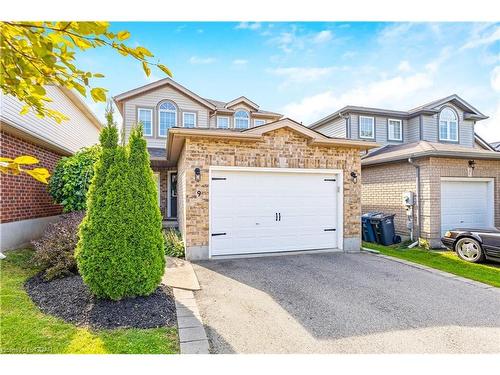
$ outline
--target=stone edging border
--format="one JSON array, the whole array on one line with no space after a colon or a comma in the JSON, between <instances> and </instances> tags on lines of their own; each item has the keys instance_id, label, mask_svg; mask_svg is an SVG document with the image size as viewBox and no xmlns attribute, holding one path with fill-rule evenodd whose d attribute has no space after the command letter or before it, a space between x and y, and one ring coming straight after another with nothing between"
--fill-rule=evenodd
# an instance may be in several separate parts
<instances>
[{"instance_id":1,"label":"stone edging border","mask_svg":"<svg viewBox=\"0 0 500 375\"><path fill-rule=\"evenodd\" d=\"M174 287L173 292L175 301L177 320L178 332L180 344L180 354L209 354L209 345L207 336L203 326L202 321L195 298L194 297L193 291Z\"/></svg>"},{"instance_id":2,"label":"stone edging border","mask_svg":"<svg viewBox=\"0 0 500 375\"><path fill-rule=\"evenodd\" d=\"M392 261L401 263L416 268L448 278L463 282L470 285L474 285L480 288L496 292L500 292L500 288L495 287L484 283L469 279L459 276L443 271L430 267L409 261L402 259L381 254L371 249L365 248L361 248L362 253L367 254L378 257L384 258Z\"/></svg>"}]
</instances>

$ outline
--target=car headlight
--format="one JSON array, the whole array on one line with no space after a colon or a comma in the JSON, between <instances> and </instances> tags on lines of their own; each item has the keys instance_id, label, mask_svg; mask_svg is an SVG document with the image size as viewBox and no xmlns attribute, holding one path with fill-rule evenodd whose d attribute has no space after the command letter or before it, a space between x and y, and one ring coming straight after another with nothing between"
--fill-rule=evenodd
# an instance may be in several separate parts
<instances>
[{"instance_id":1,"label":"car headlight","mask_svg":"<svg viewBox=\"0 0 500 375\"><path fill-rule=\"evenodd\" d=\"M444 236L444 237L448 237L446 238L452 237L452 233L449 231L447 231Z\"/></svg>"}]
</instances>

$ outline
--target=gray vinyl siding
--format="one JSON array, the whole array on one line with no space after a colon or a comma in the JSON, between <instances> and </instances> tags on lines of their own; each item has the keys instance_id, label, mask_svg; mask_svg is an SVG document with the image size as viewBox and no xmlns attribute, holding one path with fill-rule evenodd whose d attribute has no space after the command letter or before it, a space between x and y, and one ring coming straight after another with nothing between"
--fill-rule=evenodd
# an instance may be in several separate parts
<instances>
[{"instance_id":1,"label":"gray vinyl siding","mask_svg":"<svg viewBox=\"0 0 500 375\"><path fill-rule=\"evenodd\" d=\"M355 114L350 114L350 120L351 124L350 126L352 139L359 139L364 140L361 138L359 138L359 116L375 117L375 137L374 141L383 146L390 144L399 144L407 142L408 126L409 125L407 120L396 117L376 116L365 115ZM389 118L402 120L402 134L403 138L402 141L398 141L388 140L388 122Z\"/></svg>"},{"instance_id":2,"label":"gray vinyl siding","mask_svg":"<svg viewBox=\"0 0 500 375\"><path fill-rule=\"evenodd\" d=\"M405 129L404 134L404 139L405 143L409 143L418 142L420 139L420 118L421 117L418 116L411 118L408 120L404 120L407 122L407 126L403 128Z\"/></svg>"},{"instance_id":3,"label":"gray vinyl siding","mask_svg":"<svg viewBox=\"0 0 500 375\"><path fill-rule=\"evenodd\" d=\"M359 115L355 114L350 114L350 129L351 139L359 139L358 134Z\"/></svg>"},{"instance_id":4,"label":"gray vinyl siding","mask_svg":"<svg viewBox=\"0 0 500 375\"><path fill-rule=\"evenodd\" d=\"M325 135L330 137L341 138L345 138L347 137L346 130L346 120L340 117L340 118L316 128L315 130Z\"/></svg>"},{"instance_id":5,"label":"gray vinyl siding","mask_svg":"<svg viewBox=\"0 0 500 375\"><path fill-rule=\"evenodd\" d=\"M438 142L438 130L437 115L423 115L422 118L422 131L423 129L422 139L426 141L433 142Z\"/></svg>"}]
</instances>

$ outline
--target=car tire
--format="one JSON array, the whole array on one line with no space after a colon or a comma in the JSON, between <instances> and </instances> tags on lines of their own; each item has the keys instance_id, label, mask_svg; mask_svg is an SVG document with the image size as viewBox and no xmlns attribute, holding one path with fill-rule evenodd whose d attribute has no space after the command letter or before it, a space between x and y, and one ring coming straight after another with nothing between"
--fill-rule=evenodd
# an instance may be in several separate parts
<instances>
[{"instance_id":1,"label":"car tire","mask_svg":"<svg viewBox=\"0 0 500 375\"><path fill-rule=\"evenodd\" d=\"M472 263L478 263L483 261L485 257L481 244L476 240L472 238L468 237L464 237L457 240L454 246L454 249L460 259Z\"/></svg>"}]
</instances>

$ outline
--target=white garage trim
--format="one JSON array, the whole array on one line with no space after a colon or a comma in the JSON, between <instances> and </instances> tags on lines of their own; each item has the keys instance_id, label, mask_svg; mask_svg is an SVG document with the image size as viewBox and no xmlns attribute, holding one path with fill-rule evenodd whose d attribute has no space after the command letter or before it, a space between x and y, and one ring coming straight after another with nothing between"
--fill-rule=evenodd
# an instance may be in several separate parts
<instances>
[{"instance_id":1,"label":"white garage trim","mask_svg":"<svg viewBox=\"0 0 500 375\"><path fill-rule=\"evenodd\" d=\"M336 248L339 250L343 250L343 217L343 170L339 169L315 169L293 168L270 168L248 167L218 166L210 166L209 169L209 221L208 226L209 248L209 258L212 258L212 237L211 233L212 223L212 172L217 171L229 171L252 172L284 173L303 174L327 174L336 175L338 190L336 196L337 200L336 204L337 208L337 244Z\"/></svg>"},{"instance_id":2,"label":"white garage trim","mask_svg":"<svg viewBox=\"0 0 500 375\"><path fill-rule=\"evenodd\" d=\"M441 177L440 191L442 196L443 182L464 182L464 184L468 182L487 182L487 198L488 202L487 207L487 218L488 226L493 227L494 225L494 209L495 205L494 184L494 178L470 177ZM442 217L443 213L442 211L442 207L440 207L440 232L443 232L442 227ZM443 198L441 195L440 201L440 205L442 205Z\"/></svg>"}]
</instances>

